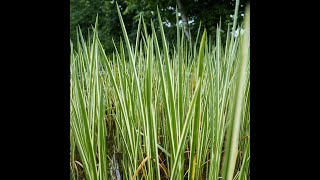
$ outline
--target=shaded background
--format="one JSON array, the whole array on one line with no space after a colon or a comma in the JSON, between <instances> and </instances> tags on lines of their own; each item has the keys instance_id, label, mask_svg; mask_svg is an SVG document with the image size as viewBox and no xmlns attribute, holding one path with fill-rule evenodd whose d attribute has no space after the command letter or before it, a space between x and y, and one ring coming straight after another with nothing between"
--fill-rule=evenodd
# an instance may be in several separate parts
<instances>
[{"instance_id":1,"label":"shaded background","mask_svg":"<svg viewBox=\"0 0 320 180\"><path fill-rule=\"evenodd\" d=\"M235 6L235 0L118 0L123 19L131 42L135 42L136 33L140 14L143 15L146 24L150 31L150 21L152 20L156 28L158 27L157 14L157 5L159 8L162 20L165 25L164 28L169 43L173 43L176 39L176 28L177 24L182 28L182 24L186 25L185 35L192 37L191 38L192 43L196 37L196 35L201 21L201 30L206 28L210 38L214 38L217 25L221 19L222 33L221 31L222 41L226 38L228 24L232 24ZM112 53L114 49L112 38L118 43L122 33L119 19L118 18L115 0L70 0L70 36L72 42L76 42L77 32L77 26L79 25L85 37L88 32L95 23L96 17L98 15L99 26L98 27L100 40L103 44L107 54ZM250 1L248 0L240 1L238 20L239 24L243 21L245 4ZM176 7L178 7L179 23L176 22Z\"/></svg>"}]
</instances>

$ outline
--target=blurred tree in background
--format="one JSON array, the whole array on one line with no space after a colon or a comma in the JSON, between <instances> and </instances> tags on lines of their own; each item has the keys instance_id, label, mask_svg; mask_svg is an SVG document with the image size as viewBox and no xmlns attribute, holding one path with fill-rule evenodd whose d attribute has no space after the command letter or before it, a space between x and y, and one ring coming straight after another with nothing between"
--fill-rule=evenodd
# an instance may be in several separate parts
<instances>
[{"instance_id":1,"label":"blurred tree in background","mask_svg":"<svg viewBox=\"0 0 320 180\"><path fill-rule=\"evenodd\" d=\"M150 24L152 20L156 28L158 27L157 14L157 6L159 9L164 26L167 38L172 41L173 44L176 39L176 26L182 27L183 24L185 28L184 30L186 37L190 37L193 42L195 38L201 21L201 29L206 28L211 38L215 36L217 24L221 21L222 30L221 34L225 39L228 26L229 23L232 27L232 24L235 6L235 0L116 0L119 5L128 34L131 42L134 42L138 25L140 15L143 15L144 19L149 31L151 31ZM112 38L118 43L122 32L117 13L115 0L70 0L70 31L71 41L76 42L77 26L79 25L85 37L89 30L94 24L98 14L99 28L99 37L105 48L107 53L111 53L114 49ZM245 6L250 0L244 0L240 2L238 18L239 23L243 22L243 17ZM176 24L176 7L178 8L179 22Z\"/></svg>"},{"instance_id":2,"label":"blurred tree in background","mask_svg":"<svg viewBox=\"0 0 320 180\"><path fill-rule=\"evenodd\" d=\"M70 37L73 43L76 41L77 33L77 28L80 27L84 37L87 37L86 33L87 33L95 23L97 15L98 15L99 34L99 38L108 53L112 52L114 48L112 38L114 38L115 42L119 42L119 39L122 34L121 28L118 17L117 13L116 4L114 1L100 0L70 0ZM123 16L126 27L129 32L136 29L136 25L133 20L133 14L128 14ZM124 1L118 1L118 3L122 12L126 9L127 5Z\"/></svg>"}]
</instances>

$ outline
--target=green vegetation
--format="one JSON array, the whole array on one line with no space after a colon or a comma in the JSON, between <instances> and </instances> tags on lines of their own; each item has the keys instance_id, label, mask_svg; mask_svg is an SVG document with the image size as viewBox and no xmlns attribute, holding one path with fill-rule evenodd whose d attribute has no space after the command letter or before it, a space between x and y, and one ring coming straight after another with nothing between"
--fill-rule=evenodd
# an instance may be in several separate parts
<instances>
[{"instance_id":1,"label":"green vegetation","mask_svg":"<svg viewBox=\"0 0 320 180\"><path fill-rule=\"evenodd\" d=\"M77 27L80 26L86 38L88 31L95 22L96 16L99 15L99 26L97 27L99 31L99 38L105 50L107 55L111 54L115 50L112 41L113 38L118 49L121 35L122 37L121 27L117 16L116 3L117 2L121 11L124 23L127 29L128 37L131 42L135 42L135 38L137 32L140 15L143 15L148 33L152 33L151 26L151 18L156 30L157 36L160 36L159 26L157 18L157 6L161 14L164 31L169 45L176 44L176 30L177 26L181 28L184 27L184 32L186 36L190 37L190 41L194 43L198 28L201 24L202 29L207 28L208 39L215 38L216 30L216 26L221 20L220 30L223 30L220 34L222 41L226 40L227 31L228 25L232 25L236 4L236 0L142 0L70 0L70 31L72 43L76 44L77 34ZM238 16L238 22L242 23L244 16L244 9L249 0L242 0L239 5ZM178 21L176 21L176 12L178 12ZM161 40L158 41L161 45Z\"/></svg>"},{"instance_id":2,"label":"green vegetation","mask_svg":"<svg viewBox=\"0 0 320 180\"><path fill-rule=\"evenodd\" d=\"M230 35L230 31L235 31L237 23L228 31L225 44L221 39L220 24L217 28L215 42L208 38L208 34L205 29L202 34L199 27L194 43L191 47L182 28L176 27L176 44L168 44L159 11L157 13L160 30L157 34L155 24L150 20L151 33L147 29L147 25L141 15L138 22L135 42L130 41L120 10L117 5L120 24L124 38L118 42L119 49L114 42L115 52L111 55L107 54L99 38L98 21L86 41L79 30L76 43L71 43L71 63L70 67L71 75L71 102L70 161L71 179L103 180L108 179L172 179L202 179L217 180L250 179L250 71L249 18L243 24L244 33L236 37ZM248 9L244 17L250 17Z\"/></svg>"}]
</instances>

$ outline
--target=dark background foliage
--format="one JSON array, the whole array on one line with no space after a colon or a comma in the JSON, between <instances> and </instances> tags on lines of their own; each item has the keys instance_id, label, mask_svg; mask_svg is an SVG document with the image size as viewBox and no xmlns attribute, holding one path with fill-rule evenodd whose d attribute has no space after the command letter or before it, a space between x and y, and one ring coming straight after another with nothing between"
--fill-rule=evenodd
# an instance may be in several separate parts
<instances>
[{"instance_id":1,"label":"dark background foliage","mask_svg":"<svg viewBox=\"0 0 320 180\"><path fill-rule=\"evenodd\" d=\"M214 38L216 28L221 19L222 37L225 38L227 33L228 25L232 23L236 0L118 0L117 2L119 5L130 40L134 43L140 14L142 15L148 28L152 19L156 28L158 27L157 12L157 7L159 8L163 23L166 24L164 28L169 43L174 43L176 36L176 7L178 7L180 25L182 22L182 15L190 22L186 25L191 34L191 41L193 41L196 37L199 26L201 21L201 30L206 28L211 38ZM85 37L88 32L95 23L96 17L98 14L98 21L99 37L105 48L108 54L115 50L111 39L113 38L117 46L122 33L118 17L115 0L70 0L70 33L72 42L76 42L77 32L77 27L80 27ZM238 16L239 23L241 23L243 19L244 9L249 0L240 1L239 13ZM180 8L178 5L180 2Z\"/></svg>"}]
</instances>

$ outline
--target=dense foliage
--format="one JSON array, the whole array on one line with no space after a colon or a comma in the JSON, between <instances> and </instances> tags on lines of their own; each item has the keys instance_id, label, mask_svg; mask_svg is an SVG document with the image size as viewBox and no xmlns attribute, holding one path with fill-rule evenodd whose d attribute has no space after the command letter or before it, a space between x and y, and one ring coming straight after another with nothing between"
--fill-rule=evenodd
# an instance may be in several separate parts
<instances>
[{"instance_id":1,"label":"dense foliage","mask_svg":"<svg viewBox=\"0 0 320 180\"><path fill-rule=\"evenodd\" d=\"M169 43L174 43L176 32L176 11L179 11L179 26L185 25L190 32L191 41L194 42L201 21L202 29L206 28L208 35L214 39L216 32L217 24L221 21L221 33L222 41L226 40L226 36L228 25L232 25L235 6L235 0L142 0L117 0L121 11L125 26L126 26L129 39L134 43L137 26L140 15L143 15L149 33L151 32L150 25L150 20L151 18L158 34L158 36L160 31L158 22L156 18L157 7L159 7L162 17L162 22L165 23L164 29ZM97 14L99 17L99 26L98 28L100 32L99 37L107 53L108 54L115 50L112 41L113 37L117 47L121 34L121 28L117 18L116 5L115 0L70 0L71 10L70 8L71 18L70 29L72 42L76 42L77 26L79 25L84 32L84 36L86 37L87 30L90 29L95 22ZM238 17L239 17L238 21L241 23L243 19L245 4L249 1L247 0L240 2ZM184 16L188 22L185 24L182 17ZM179 10L175 10L177 6Z\"/></svg>"},{"instance_id":2,"label":"dense foliage","mask_svg":"<svg viewBox=\"0 0 320 180\"><path fill-rule=\"evenodd\" d=\"M210 41L206 29L196 37L197 43L190 47L183 29L176 28L175 44L168 46L165 31L159 11L156 13L160 31L157 34L154 24L150 23L151 33L149 33L143 19L139 19L136 36L139 41L130 41L120 9L118 9L118 23L124 36L111 56L107 55L99 38L103 33L94 28L92 34L85 41L83 35L79 34L79 40L76 44L71 43L70 64L71 77L70 82L70 115L71 119L70 144L70 159L71 179L101 180L109 179L118 180L138 180L142 179L155 180L168 179L172 180L179 179L198 180L202 179L215 180L245 180L250 179L250 68L249 18L245 19L244 33L236 37L228 35L225 44L221 40L221 34L218 27L214 41ZM245 17L250 17L248 10Z\"/></svg>"}]
</instances>

